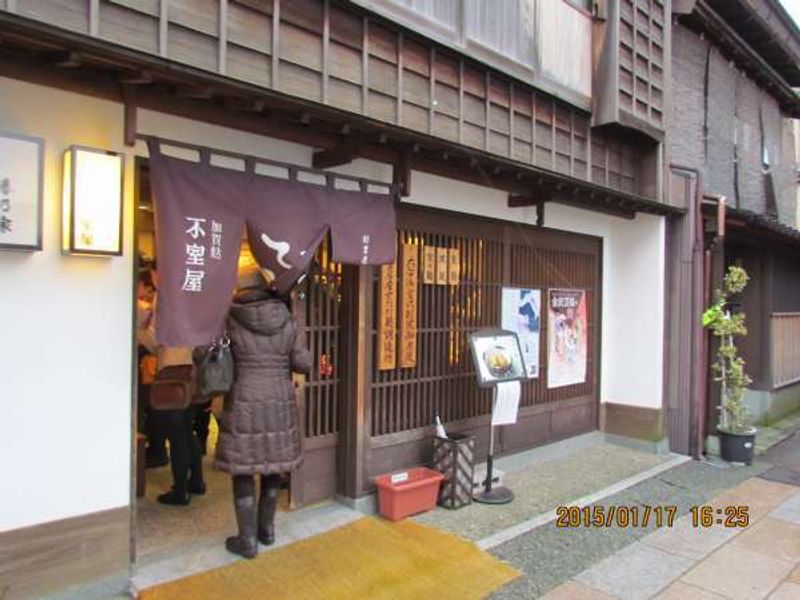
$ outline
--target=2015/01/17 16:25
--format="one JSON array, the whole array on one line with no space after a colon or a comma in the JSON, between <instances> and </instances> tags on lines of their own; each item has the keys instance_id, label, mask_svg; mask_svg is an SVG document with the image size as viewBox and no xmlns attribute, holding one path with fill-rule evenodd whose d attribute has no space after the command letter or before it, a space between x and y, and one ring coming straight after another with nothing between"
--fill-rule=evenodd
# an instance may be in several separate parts
<instances>
[{"instance_id":1,"label":"2015/01/17 16:25","mask_svg":"<svg viewBox=\"0 0 800 600\"><path fill-rule=\"evenodd\" d=\"M697 527L709 528L716 525L728 528L746 528L749 524L749 506L741 505L736 506L732 505L718 508L710 505L703 505L701 506L693 506L690 510L692 521L692 526Z\"/></svg>"}]
</instances>

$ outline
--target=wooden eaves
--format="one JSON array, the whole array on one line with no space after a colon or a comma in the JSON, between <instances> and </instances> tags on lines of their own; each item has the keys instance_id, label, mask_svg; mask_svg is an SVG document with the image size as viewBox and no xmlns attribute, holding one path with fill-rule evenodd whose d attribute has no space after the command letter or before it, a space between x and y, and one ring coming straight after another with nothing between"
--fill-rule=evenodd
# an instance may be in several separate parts
<instances>
[{"instance_id":1,"label":"wooden eaves","mask_svg":"<svg viewBox=\"0 0 800 600\"><path fill-rule=\"evenodd\" d=\"M390 164L394 169L394 181L403 196L411 192L410 172L416 170L510 192L509 206L521 206L525 197L538 206L546 201L561 202L628 218L640 211L660 215L682 213L681 209L639 195L614 190L576 178L436 138L362 116L219 75L0 11L0 75L79 92L124 103L126 107L125 141L132 144L136 134L135 107L150 109L315 147L314 165L325 169L359 158Z\"/></svg>"}]
</instances>

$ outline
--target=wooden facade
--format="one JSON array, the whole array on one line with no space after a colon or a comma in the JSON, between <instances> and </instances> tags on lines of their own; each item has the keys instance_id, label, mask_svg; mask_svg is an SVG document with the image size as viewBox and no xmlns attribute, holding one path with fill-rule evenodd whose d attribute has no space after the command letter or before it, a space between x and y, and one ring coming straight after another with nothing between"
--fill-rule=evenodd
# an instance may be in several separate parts
<instances>
[{"instance_id":1,"label":"wooden facade","mask_svg":"<svg viewBox=\"0 0 800 600\"><path fill-rule=\"evenodd\" d=\"M656 139L662 139L665 128L666 94L670 35L670 2L663 0L610 0L605 3L607 21L605 25L595 25L605 31L597 37L603 41L597 51L597 67L594 92L593 121L595 125L622 124L642 132Z\"/></svg>"},{"instance_id":2,"label":"wooden facade","mask_svg":"<svg viewBox=\"0 0 800 600\"><path fill-rule=\"evenodd\" d=\"M588 312L588 357L586 382L548 390L546 334L541 335L539 377L523 384L519 425L501 429L495 444L499 453L519 451L597 428L599 415L600 277L602 260L601 239L405 205L400 208L398 230L399 259L395 268L343 267L329 261L325 243L318 253L320 267L294 301L294 312L305 333L314 358L312 373L297 381L305 438L305 462L292 478L292 505L302 506L339 494L356 497L372 491L372 478L381 473L430 461L434 416L438 413L450 431L476 434L476 461L485 457L491 399L489 390L477 387L467 336L478 329L500 326L500 294L503 286L540 288L543 299L549 287L586 289ZM444 249L446 268L458 251L458 280L424 282L421 259L411 271L407 258L423 256L426 248ZM391 365L381 361L385 356L382 315L388 297L382 291L386 273L391 274L397 291L388 295L398 319L394 339L396 362ZM403 311L410 308L414 317L413 344L403 346ZM408 277L415 277L413 302L402 297ZM358 324L362 312L370 325L362 329ZM543 310L540 323L543 333L548 324ZM359 348L364 347L364 359L358 358Z\"/></svg>"},{"instance_id":3,"label":"wooden facade","mask_svg":"<svg viewBox=\"0 0 800 600\"><path fill-rule=\"evenodd\" d=\"M486 457L491 396L488 390L477 387L468 344L469 334L480 329L499 326L501 290L503 286L540 288L544 299L547 289L557 287L583 289L587 291L589 350L586 382L555 389L547 389L546 334L541 335L539 378L524 382L518 425L500 429L495 448L501 453L519 451L597 428L599 400L600 278L602 258L601 239L403 205L399 213L398 244L459 250L459 278L456 284L443 285L419 283L418 299L417 358L415 366L381 370L375 358L380 339L378 315L373 313L370 342L373 351L367 369L364 441L364 488L358 491L359 496L370 489L369 479L383 472L430 461L434 415L439 414L449 431L476 434L476 460ZM374 305L380 290L380 277L375 269L368 292ZM543 333L547 326L544 309L540 320Z\"/></svg>"},{"instance_id":4,"label":"wooden facade","mask_svg":"<svg viewBox=\"0 0 800 600\"><path fill-rule=\"evenodd\" d=\"M509 75L375 17L349 3L326 0L99 0L93 3L82 0L5 0L5 12L63 28L100 43L110 43L145 56L154 57L232 82L325 107L384 126L424 135L465 151L502 158L574 181L588 182L601 188L659 201L655 179L657 156L652 143L611 130L591 128L591 116L584 110ZM215 88L201 84L180 83L174 80L176 94L185 98L214 100ZM146 94L153 74L145 71L125 77ZM109 64L94 51L75 56L76 64ZM252 99L247 110L259 113L269 109ZM343 146L352 125L342 125ZM474 159L469 159L467 170L475 171ZM376 137L385 143L387 130ZM413 154L418 149L413 145L406 150ZM490 181L496 173L484 177Z\"/></svg>"},{"instance_id":5,"label":"wooden facade","mask_svg":"<svg viewBox=\"0 0 800 600\"><path fill-rule=\"evenodd\" d=\"M772 313L771 318L771 345L770 352L772 381L775 388L793 384L800 382L800 312L793 313Z\"/></svg>"}]
</instances>

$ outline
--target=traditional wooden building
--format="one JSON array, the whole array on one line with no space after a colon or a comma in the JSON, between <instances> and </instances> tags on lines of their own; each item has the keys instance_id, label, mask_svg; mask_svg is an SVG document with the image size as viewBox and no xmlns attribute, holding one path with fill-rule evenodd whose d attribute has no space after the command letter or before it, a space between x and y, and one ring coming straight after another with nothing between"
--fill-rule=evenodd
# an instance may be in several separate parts
<instances>
[{"instance_id":1,"label":"traditional wooden building","mask_svg":"<svg viewBox=\"0 0 800 600\"><path fill-rule=\"evenodd\" d=\"M706 4L665 0L528 0L495 2L486 0L0 0L0 132L40 147L40 242L23 252L0 251L0 270L9 282L0 300L7 321L0 395L8 399L9 427L0 465L11 486L0 502L0 589L20 598L136 569L135 382L132 306L137 251L147 249L151 222L146 137L193 156L210 154L219 166L240 163L302 174L305 180L389 191L396 196L398 261L393 268L334 264L324 243L307 287L294 293L293 310L305 329L317 366L297 387L305 431L306 463L291 479L294 506L335 498L354 505L374 491L373 476L430 460L434 414L440 414L449 430L475 433L479 459L487 454L490 395L476 387L467 342L469 332L501 324L503 288L540 291L537 377L524 382L518 422L499 431L497 452L510 453L598 429L658 449L699 453L697 392L706 381L684 349L702 350L694 323L702 302L702 252L697 247L702 195L729 192L705 185L704 161L690 161L681 146L701 139L712 120L692 121L678 108L699 93L675 67L689 50L674 43L675 31L695 42L711 14L735 24L739 17ZM92 259L62 251L63 152L76 144L115 153L122 158L121 253ZM548 294L561 289L583 293L584 375L557 385L548 345ZM771 115L796 116L797 102L777 57L741 56L725 48L756 74L766 61ZM783 20L785 55L792 57L797 30ZM34 151L23 172L37 167Z\"/></svg>"},{"instance_id":2,"label":"traditional wooden building","mask_svg":"<svg viewBox=\"0 0 800 600\"><path fill-rule=\"evenodd\" d=\"M726 267L734 263L745 268L752 280L733 308L745 312L749 333L742 341L742 354L753 382L745 401L756 424L767 423L800 408L800 357L798 349L800 258L796 217L798 164L795 152L794 125L800 113L800 100L794 90L800 83L800 31L778 1L699 2L675 3L676 23L673 27L672 74L672 124L669 130L670 169L673 177L684 183L686 205L702 227L704 252L706 256L703 303L708 305ZM696 397L708 399L697 407L699 440L716 431L719 388L709 380L704 392ZM714 352L713 346L700 352Z\"/></svg>"}]
</instances>

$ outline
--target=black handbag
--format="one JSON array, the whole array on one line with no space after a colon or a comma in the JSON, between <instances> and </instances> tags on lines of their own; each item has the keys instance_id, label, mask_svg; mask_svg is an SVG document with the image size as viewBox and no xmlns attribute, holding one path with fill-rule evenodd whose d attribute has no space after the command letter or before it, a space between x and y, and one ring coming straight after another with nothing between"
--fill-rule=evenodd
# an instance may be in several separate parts
<instances>
[{"instance_id":1,"label":"black handbag","mask_svg":"<svg viewBox=\"0 0 800 600\"><path fill-rule=\"evenodd\" d=\"M201 352L198 362L197 379L197 393L199 397L207 398L215 395L226 394L232 389L234 378L234 361L230 346L230 341L228 337L224 336Z\"/></svg>"}]
</instances>

